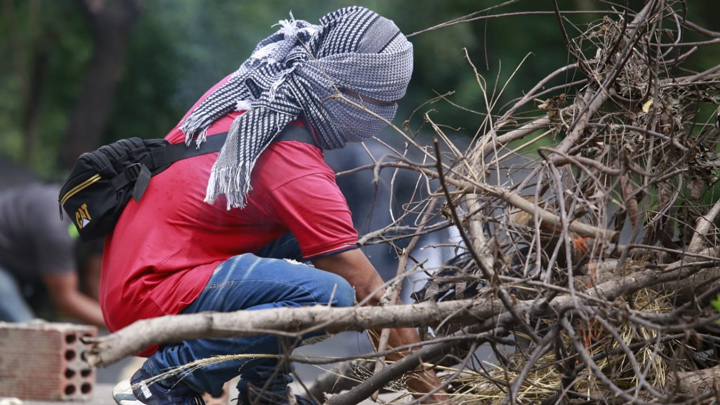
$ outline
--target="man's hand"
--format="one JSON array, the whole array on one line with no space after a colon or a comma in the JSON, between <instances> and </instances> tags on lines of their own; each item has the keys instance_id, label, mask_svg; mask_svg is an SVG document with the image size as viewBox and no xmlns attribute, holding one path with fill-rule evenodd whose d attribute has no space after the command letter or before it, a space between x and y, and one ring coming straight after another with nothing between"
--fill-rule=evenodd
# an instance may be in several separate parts
<instances>
[{"instance_id":1,"label":"man's hand","mask_svg":"<svg viewBox=\"0 0 720 405\"><path fill-rule=\"evenodd\" d=\"M355 288L357 300L367 306L373 306L378 305L384 291L384 284L382 279L368 259L359 248L312 260L314 267L340 275L344 278ZM408 376L407 383L408 387L412 392L419 393L418 398L441 384L433 371L418 368L418 371ZM391 330L388 342L388 347L398 347L421 342L415 328L398 328ZM442 390L429 398L425 403L449 403L446 394ZM407 352L386 356L391 360L397 360L403 357ZM379 330L377 333L370 333L376 347L378 343Z\"/></svg>"}]
</instances>

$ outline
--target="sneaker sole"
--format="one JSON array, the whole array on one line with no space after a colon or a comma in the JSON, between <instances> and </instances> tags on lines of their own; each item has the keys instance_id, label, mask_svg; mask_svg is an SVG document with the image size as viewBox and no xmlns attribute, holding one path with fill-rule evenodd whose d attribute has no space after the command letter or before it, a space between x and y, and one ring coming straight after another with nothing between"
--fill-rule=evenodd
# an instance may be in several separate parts
<instances>
[{"instance_id":1,"label":"sneaker sole","mask_svg":"<svg viewBox=\"0 0 720 405\"><path fill-rule=\"evenodd\" d=\"M114 400L117 405L144 405L144 403L139 401L134 395L132 391L130 381L128 380L124 380L119 383L113 388L112 395Z\"/></svg>"}]
</instances>

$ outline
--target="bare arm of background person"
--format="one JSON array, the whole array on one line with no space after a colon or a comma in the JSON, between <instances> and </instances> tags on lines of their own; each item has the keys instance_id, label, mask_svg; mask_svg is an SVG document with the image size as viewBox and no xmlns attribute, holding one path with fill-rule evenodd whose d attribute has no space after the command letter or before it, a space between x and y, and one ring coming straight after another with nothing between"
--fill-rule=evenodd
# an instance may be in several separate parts
<instances>
[{"instance_id":1,"label":"bare arm of background person","mask_svg":"<svg viewBox=\"0 0 720 405\"><path fill-rule=\"evenodd\" d=\"M42 280L46 287L53 303L58 310L69 316L82 322L94 325L101 328L106 328L99 303L94 299L89 296L82 293L79 288L79 279L76 271L57 274L42 275Z\"/></svg>"}]
</instances>

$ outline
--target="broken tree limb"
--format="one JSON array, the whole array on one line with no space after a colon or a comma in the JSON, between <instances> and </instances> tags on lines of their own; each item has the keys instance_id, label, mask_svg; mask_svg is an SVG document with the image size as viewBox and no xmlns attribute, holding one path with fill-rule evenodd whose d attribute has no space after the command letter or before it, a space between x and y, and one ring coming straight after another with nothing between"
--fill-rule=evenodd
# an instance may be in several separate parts
<instances>
[{"instance_id":1,"label":"broken tree limb","mask_svg":"<svg viewBox=\"0 0 720 405\"><path fill-rule=\"evenodd\" d=\"M293 336L313 330L323 330L329 333L352 330L356 331L389 327L412 327L436 325L441 322L471 320L475 321L497 317L508 317L508 322L514 319L497 299L474 299L436 303L432 302L410 305L396 305L384 307L365 307L335 308L320 306L297 308L280 308L251 311L239 311L227 313L208 312L195 314L167 316L139 321L110 335L82 340L91 346L85 354L85 360L93 367L107 366L152 345L201 338L238 337L266 334L289 335ZM699 271L702 267L689 266L694 261L686 259L671 264L662 270L648 270L636 272L601 284L578 295L590 305L602 300L613 301L616 297L658 284L689 277ZM515 314L536 316L557 314L574 308L574 303L569 296L562 295L547 302L539 302L535 300L517 301ZM708 249L702 254L717 254L716 249Z\"/></svg>"},{"instance_id":2,"label":"broken tree limb","mask_svg":"<svg viewBox=\"0 0 720 405\"><path fill-rule=\"evenodd\" d=\"M713 393L717 394L720 393L720 366L716 366L711 368L701 370L684 372L679 372L669 375L669 385L677 390L677 395L681 398L694 398L704 394Z\"/></svg>"},{"instance_id":3,"label":"broken tree limb","mask_svg":"<svg viewBox=\"0 0 720 405\"><path fill-rule=\"evenodd\" d=\"M519 195L502 187L485 184L474 184L464 183L462 186L463 191L467 193L476 193L479 191L503 200L509 204L528 213L533 214L537 213L539 219L551 225L558 227L563 227L561 217L542 208ZM568 229L576 234L602 240L606 240L615 243L619 240L619 232L594 226L577 221L573 221L568 224Z\"/></svg>"},{"instance_id":4,"label":"broken tree limb","mask_svg":"<svg viewBox=\"0 0 720 405\"><path fill-rule=\"evenodd\" d=\"M671 292L679 299L683 301L688 301L702 294L706 291L716 286L720 276L720 266L704 269L689 277L662 284L658 286L658 290Z\"/></svg>"},{"instance_id":5,"label":"broken tree limb","mask_svg":"<svg viewBox=\"0 0 720 405\"><path fill-rule=\"evenodd\" d=\"M483 299L458 301L442 303L427 303L412 305L394 305L383 307L364 307L334 308L323 306L296 308L278 308L249 311L239 311L226 313L208 312L194 314L167 316L138 321L110 335L99 338L85 339L92 346L85 354L86 361L93 367L110 365L129 355L135 354L145 348L156 344L202 338L238 337L266 334L293 336L314 330L323 330L333 334L342 331L432 325L453 317L488 317L501 310L501 303Z\"/></svg>"},{"instance_id":6,"label":"broken tree limb","mask_svg":"<svg viewBox=\"0 0 720 405\"><path fill-rule=\"evenodd\" d=\"M453 345L451 341L448 341L430 345L409 355L385 368L378 373L370 377L361 384L354 387L347 392L332 396L327 400L326 405L333 405L356 404L369 397L373 392L382 388L388 383L401 375L414 369L424 362L432 361L452 350ZM508 332L501 328L497 328L487 333L475 337L479 341L498 333L502 334ZM454 335L459 336L475 333L479 325L472 325Z\"/></svg>"},{"instance_id":7,"label":"broken tree limb","mask_svg":"<svg viewBox=\"0 0 720 405\"><path fill-rule=\"evenodd\" d=\"M697 220L695 231L688 248L689 252L696 252L703 248L705 244L705 239L707 234L714 225L715 220L720 213L720 201L717 201L705 216L700 216Z\"/></svg>"},{"instance_id":8,"label":"broken tree limb","mask_svg":"<svg viewBox=\"0 0 720 405\"><path fill-rule=\"evenodd\" d=\"M367 360L355 360L341 363L336 366L330 371L320 375L308 389L308 393L311 398L324 398L324 395L328 393L332 394L344 391L349 390L358 384L370 374L375 362Z\"/></svg>"}]
</instances>

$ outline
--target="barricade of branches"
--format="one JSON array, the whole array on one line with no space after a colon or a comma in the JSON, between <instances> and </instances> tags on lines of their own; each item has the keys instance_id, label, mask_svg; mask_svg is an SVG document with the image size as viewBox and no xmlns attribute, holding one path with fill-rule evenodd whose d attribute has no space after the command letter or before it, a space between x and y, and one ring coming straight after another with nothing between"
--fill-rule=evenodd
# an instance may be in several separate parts
<instances>
[{"instance_id":1,"label":"barricade of branches","mask_svg":"<svg viewBox=\"0 0 720 405\"><path fill-rule=\"evenodd\" d=\"M701 28L685 18L685 1L649 0L641 10L620 9L585 27L572 24L557 10L559 32L565 39L572 59L500 112L484 78L477 73L477 83L487 96L479 103L484 117L469 147L463 147L427 112L422 125L433 130L434 145L422 146L408 128L395 130L406 139L408 151L397 151L396 159L379 161L370 169L410 171L418 175L415 197L388 227L364 235L360 244L396 243L399 258L398 275L389 285L384 302L394 302L404 279L427 279L425 286L414 294L417 306L342 309L320 308L277 310L252 314L198 314L173 321L159 319L94 341L87 358L95 365L108 364L149 344L188 338L268 333L291 334L318 328L334 331L404 326L420 326L425 345L397 363L377 367L389 349L382 338L375 357L343 364L308 388L313 397L335 404L356 404L420 363L437 368L456 404L652 403L700 402L717 398L720 387L720 330L711 302L720 292L718 172L720 168L718 113L720 102L720 65L696 72L687 63L697 51L720 44L720 33ZM421 250L453 251L453 257L437 268L420 259ZM450 230L456 236L440 244L427 244L425 236ZM687 41L689 33L705 39ZM479 356L491 352L491 362Z\"/></svg>"},{"instance_id":2,"label":"barricade of branches","mask_svg":"<svg viewBox=\"0 0 720 405\"><path fill-rule=\"evenodd\" d=\"M620 10L581 30L556 13L572 59L503 111L492 111L498 100L487 97L483 103L487 116L468 150L458 150L444 128L429 115L424 117L437 139L434 147L425 149L425 165L400 161L395 164L416 169L422 176L427 197L407 206L419 219L411 233L399 222L372 236L385 241L411 237L447 226L457 229L456 256L439 269L427 269L422 261L403 269L403 275L425 273L430 282L415 295L419 302L490 298L502 304L504 317L477 320L483 340L469 337L436 362L449 367L446 382L459 403L637 403L710 400L718 397L720 386L720 351L716 312L709 303L720 291L720 268L717 227L720 204L718 200L720 65L697 73L685 64L697 50L719 44L720 33L707 31L685 19L685 1L649 1L640 11ZM424 331L439 340L473 324L454 325L449 322ZM486 365L477 355L480 344L491 349L496 360ZM627 287L620 293L601 288L614 281ZM553 306L559 296L567 298L568 307ZM703 35L705 40L688 42L690 32ZM548 88L557 77L565 78L565 83ZM412 263L414 251L405 251L406 262ZM485 90L485 80L478 74L478 85ZM533 309L525 311L520 303L532 303Z\"/></svg>"}]
</instances>

